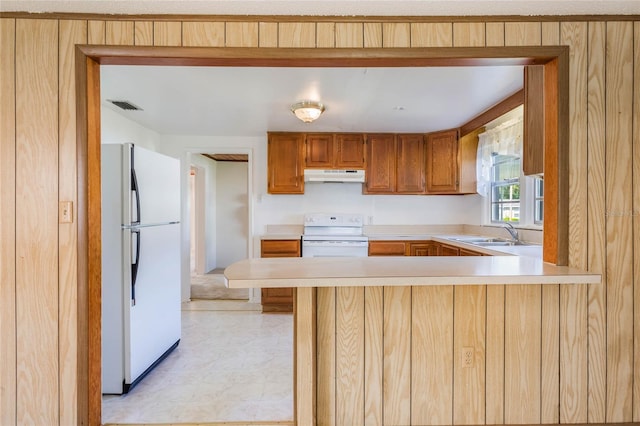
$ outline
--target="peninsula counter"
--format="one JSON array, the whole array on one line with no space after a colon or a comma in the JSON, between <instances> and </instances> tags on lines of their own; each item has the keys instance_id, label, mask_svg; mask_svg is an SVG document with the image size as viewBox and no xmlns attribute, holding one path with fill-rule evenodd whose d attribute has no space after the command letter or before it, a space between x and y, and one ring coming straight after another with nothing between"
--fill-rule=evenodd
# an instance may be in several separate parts
<instances>
[{"instance_id":1,"label":"peninsula counter","mask_svg":"<svg viewBox=\"0 0 640 426\"><path fill-rule=\"evenodd\" d=\"M224 271L229 287L294 287L294 422L298 425L424 425L526 423L556 423L560 394L560 366L573 361L560 347L562 335L579 333L571 321L561 321L563 310L561 293L600 282L600 275L545 263L536 258L521 256L473 256L466 257L276 258L248 259L233 264Z\"/></svg>"}]
</instances>

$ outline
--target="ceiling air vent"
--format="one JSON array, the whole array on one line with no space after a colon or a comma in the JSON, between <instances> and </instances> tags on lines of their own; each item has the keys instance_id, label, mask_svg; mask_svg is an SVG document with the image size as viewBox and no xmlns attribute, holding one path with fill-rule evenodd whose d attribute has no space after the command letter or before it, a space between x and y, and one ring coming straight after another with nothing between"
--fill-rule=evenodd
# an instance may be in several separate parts
<instances>
[{"instance_id":1,"label":"ceiling air vent","mask_svg":"<svg viewBox=\"0 0 640 426\"><path fill-rule=\"evenodd\" d=\"M124 110L133 111L140 111L143 109L128 101L124 100L106 100L109 102Z\"/></svg>"}]
</instances>

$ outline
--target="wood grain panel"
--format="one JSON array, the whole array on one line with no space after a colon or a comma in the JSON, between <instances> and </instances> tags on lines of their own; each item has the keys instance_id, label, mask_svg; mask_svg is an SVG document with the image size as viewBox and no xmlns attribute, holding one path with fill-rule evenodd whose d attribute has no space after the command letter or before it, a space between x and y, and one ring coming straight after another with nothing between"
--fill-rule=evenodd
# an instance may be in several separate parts
<instances>
[{"instance_id":1,"label":"wood grain panel","mask_svg":"<svg viewBox=\"0 0 640 426\"><path fill-rule=\"evenodd\" d=\"M547 46L560 45L560 29L561 23L557 22L541 22L541 44Z\"/></svg>"},{"instance_id":2,"label":"wood grain panel","mask_svg":"<svg viewBox=\"0 0 640 426\"><path fill-rule=\"evenodd\" d=\"M227 22L225 30L226 37L225 44L226 47L258 47L258 23L254 22Z\"/></svg>"},{"instance_id":3,"label":"wood grain panel","mask_svg":"<svg viewBox=\"0 0 640 426\"><path fill-rule=\"evenodd\" d=\"M371 23L367 22L363 24L364 32L364 48L379 48L383 47L383 36L382 23Z\"/></svg>"},{"instance_id":4,"label":"wood grain panel","mask_svg":"<svg viewBox=\"0 0 640 426\"><path fill-rule=\"evenodd\" d=\"M101 45L105 44L106 40L106 28L105 21L89 20L87 24L88 26L88 43L95 45Z\"/></svg>"},{"instance_id":5,"label":"wood grain panel","mask_svg":"<svg viewBox=\"0 0 640 426\"><path fill-rule=\"evenodd\" d=\"M485 26L486 27L485 31L486 45L487 47L492 46L497 46L497 47L505 45L505 28L504 23L500 22L487 22Z\"/></svg>"},{"instance_id":6,"label":"wood grain panel","mask_svg":"<svg viewBox=\"0 0 640 426\"><path fill-rule=\"evenodd\" d=\"M0 18L0 75L0 142L0 202L0 272L0 298L2 306L0 313L0 384L0 424L16 424L16 323L15 319L16 287L15 255L16 243L16 213L15 209L16 195L16 182L15 97L15 19Z\"/></svg>"},{"instance_id":7,"label":"wood grain panel","mask_svg":"<svg viewBox=\"0 0 640 426\"><path fill-rule=\"evenodd\" d=\"M105 22L105 39L107 45L124 45L128 46L134 44L134 21L110 20Z\"/></svg>"},{"instance_id":8,"label":"wood grain panel","mask_svg":"<svg viewBox=\"0 0 640 426\"><path fill-rule=\"evenodd\" d=\"M542 329L541 334L542 338L541 347L541 423L559 423L560 415L559 410L561 393L560 388L561 369L560 362L560 290L559 285L550 285L548 286L542 286L542 300L541 325ZM586 307L586 300L583 301Z\"/></svg>"},{"instance_id":9,"label":"wood grain panel","mask_svg":"<svg viewBox=\"0 0 640 426\"><path fill-rule=\"evenodd\" d=\"M458 22L453 24L453 45L457 47L485 47L485 23L479 22L468 22L462 23Z\"/></svg>"},{"instance_id":10,"label":"wood grain panel","mask_svg":"<svg viewBox=\"0 0 640 426\"><path fill-rule=\"evenodd\" d=\"M505 286L501 285L491 286L486 287L486 303L487 307L486 330L485 384L486 386L486 424L500 424L504 423L504 352L505 302Z\"/></svg>"},{"instance_id":11,"label":"wood grain panel","mask_svg":"<svg viewBox=\"0 0 640 426\"><path fill-rule=\"evenodd\" d=\"M541 44L541 24L538 22L505 22L505 46L536 46Z\"/></svg>"},{"instance_id":12,"label":"wood grain panel","mask_svg":"<svg viewBox=\"0 0 640 426\"><path fill-rule=\"evenodd\" d=\"M225 22L183 22L183 46L204 47L223 47L225 44Z\"/></svg>"},{"instance_id":13,"label":"wood grain panel","mask_svg":"<svg viewBox=\"0 0 640 426\"><path fill-rule=\"evenodd\" d=\"M632 418L633 347L633 256L631 255L633 247L632 206L632 142L633 138L632 119L633 91L633 22L608 22L606 34L606 178L607 250L607 396L607 422L629 422Z\"/></svg>"},{"instance_id":14,"label":"wood grain panel","mask_svg":"<svg viewBox=\"0 0 640 426\"><path fill-rule=\"evenodd\" d=\"M273 22L259 22L259 47L278 47L278 24Z\"/></svg>"},{"instance_id":15,"label":"wood grain panel","mask_svg":"<svg viewBox=\"0 0 640 426\"><path fill-rule=\"evenodd\" d=\"M633 406L633 421L640 422L640 327L637 325L640 324L640 21L634 22L634 92L633 97L634 101L633 108L634 113L633 118L633 220L633 233L634 237L633 246L634 258L633 262L634 266L633 274L634 296L634 361Z\"/></svg>"},{"instance_id":16,"label":"wood grain panel","mask_svg":"<svg viewBox=\"0 0 640 426\"><path fill-rule=\"evenodd\" d=\"M411 355L411 369L412 373L411 388L411 424L424 425L430 425L451 424L453 420L452 414L453 406L453 327L454 313L453 308L453 286L438 286L436 287L414 287L412 292Z\"/></svg>"},{"instance_id":17,"label":"wood grain panel","mask_svg":"<svg viewBox=\"0 0 640 426\"><path fill-rule=\"evenodd\" d=\"M316 24L316 47L321 48L331 48L335 47L336 40L335 27L335 23L331 22L320 22Z\"/></svg>"},{"instance_id":18,"label":"wood grain panel","mask_svg":"<svg viewBox=\"0 0 640 426\"><path fill-rule=\"evenodd\" d=\"M342 287L336 289L336 417L336 424L348 426L364 424L364 291L363 287Z\"/></svg>"},{"instance_id":19,"label":"wood grain panel","mask_svg":"<svg viewBox=\"0 0 640 426\"><path fill-rule=\"evenodd\" d=\"M398 48L411 46L411 27L409 23L385 23L382 24L382 47L391 47Z\"/></svg>"},{"instance_id":20,"label":"wood grain panel","mask_svg":"<svg viewBox=\"0 0 640 426\"><path fill-rule=\"evenodd\" d=\"M383 423L387 425L405 425L411 423L411 335L410 331L412 326L411 315L412 301L411 297L412 287L384 287L383 298L384 309L383 340L384 353L383 392Z\"/></svg>"},{"instance_id":21,"label":"wood grain panel","mask_svg":"<svg viewBox=\"0 0 640 426\"><path fill-rule=\"evenodd\" d=\"M571 129L569 143L569 155L571 166L569 177L569 266L583 269L587 269L587 245L583 243L587 237L588 188L587 167L587 146L584 142L587 138L587 23L563 22L561 26L561 44L570 46L569 80L573 83L569 96L569 117ZM587 421L588 393L587 290L586 286L563 286L560 290L560 327L561 333L560 362L562 373L560 377L560 421L564 423L578 423Z\"/></svg>"},{"instance_id":22,"label":"wood grain panel","mask_svg":"<svg viewBox=\"0 0 640 426\"><path fill-rule=\"evenodd\" d=\"M505 406L504 423L540 423L540 415L541 331L541 285L507 285L505 291Z\"/></svg>"},{"instance_id":23,"label":"wood grain panel","mask_svg":"<svg viewBox=\"0 0 640 426\"><path fill-rule=\"evenodd\" d=\"M154 24L153 21L135 21L134 26L134 44L137 46L153 46L153 28Z\"/></svg>"},{"instance_id":24,"label":"wood grain panel","mask_svg":"<svg viewBox=\"0 0 640 426\"><path fill-rule=\"evenodd\" d=\"M342 48L362 48L364 44L364 28L362 23L345 23L337 22L335 28L335 38L336 40L335 47Z\"/></svg>"},{"instance_id":25,"label":"wood grain panel","mask_svg":"<svg viewBox=\"0 0 640 426\"><path fill-rule=\"evenodd\" d=\"M451 23L411 23L410 30L411 28L411 47L448 47L453 45L453 29Z\"/></svg>"},{"instance_id":26,"label":"wood grain panel","mask_svg":"<svg viewBox=\"0 0 640 426\"><path fill-rule=\"evenodd\" d=\"M336 288L317 288L317 356L316 360L317 376L317 393L316 397L317 411L317 420L319 425L336 425L335 415L336 395Z\"/></svg>"},{"instance_id":27,"label":"wood grain panel","mask_svg":"<svg viewBox=\"0 0 640 426\"><path fill-rule=\"evenodd\" d=\"M154 46L182 46L182 22L162 21L154 21Z\"/></svg>"},{"instance_id":28,"label":"wood grain panel","mask_svg":"<svg viewBox=\"0 0 640 426\"><path fill-rule=\"evenodd\" d=\"M58 20L18 19L16 23L16 96L16 181L21 183L16 188L16 211L21 213L16 217L16 317L17 351L17 384L16 399L18 424L55 424L59 423L58 326L58 126L57 120L58 104ZM33 172L37 164L37 173Z\"/></svg>"},{"instance_id":29,"label":"wood grain panel","mask_svg":"<svg viewBox=\"0 0 640 426\"><path fill-rule=\"evenodd\" d=\"M316 423L316 326L316 288L299 288L294 291L295 302L294 307L294 358L295 362L294 373L294 420L297 425L312 425Z\"/></svg>"},{"instance_id":30,"label":"wood grain panel","mask_svg":"<svg viewBox=\"0 0 640 426\"><path fill-rule=\"evenodd\" d=\"M365 357L364 424L368 426L383 425L383 354L383 287L365 287L365 334L364 349Z\"/></svg>"},{"instance_id":31,"label":"wood grain panel","mask_svg":"<svg viewBox=\"0 0 640 426\"><path fill-rule=\"evenodd\" d=\"M486 309L486 286L455 286L454 291L454 362L453 387L454 391L453 400L453 425L485 424L485 345ZM465 350L471 350L473 353L472 366L464 364L464 354Z\"/></svg>"},{"instance_id":32,"label":"wood grain panel","mask_svg":"<svg viewBox=\"0 0 640 426\"><path fill-rule=\"evenodd\" d=\"M78 356L77 326L78 322L77 301L77 264L78 260L77 245L78 238L75 214L73 211L73 223L59 224L58 237L59 263L59 364L60 390L60 424L79 424L76 389L78 378L77 362ZM76 118L75 45L87 43L87 24L84 20L59 21L59 97L58 101L59 129L59 160L58 167L59 201L72 201L74 211L77 207L77 197Z\"/></svg>"},{"instance_id":33,"label":"wood grain panel","mask_svg":"<svg viewBox=\"0 0 640 426\"><path fill-rule=\"evenodd\" d=\"M605 52L606 24L589 22L588 27L588 54L589 58L587 91L588 153L588 228L587 237L588 259L588 270L602 274L602 284L588 287L588 375L589 379L588 408L588 421L596 423L605 421L606 405L606 247L605 198L605 79Z\"/></svg>"},{"instance_id":34,"label":"wood grain panel","mask_svg":"<svg viewBox=\"0 0 640 426\"><path fill-rule=\"evenodd\" d=\"M279 23L278 30L278 47L283 48L295 48L316 47L316 24L308 22L285 22Z\"/></svg>"}]
</instances>

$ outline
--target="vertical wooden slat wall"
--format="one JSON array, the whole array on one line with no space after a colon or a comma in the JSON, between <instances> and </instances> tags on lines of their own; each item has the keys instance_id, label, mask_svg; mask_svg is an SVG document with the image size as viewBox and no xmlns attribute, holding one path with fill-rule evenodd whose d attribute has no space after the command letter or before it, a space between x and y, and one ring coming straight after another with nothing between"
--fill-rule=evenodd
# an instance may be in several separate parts
<instances>
[{"instance_id":1,"label":"vertical wooden slat wall","mask_svg":"<svg viewBox=\"0 0 640 426\"><path fill-rule=\"evenodd\" d=\"M606 141L606 163L605 167L607 240L606 252L607 262L607 395L606 420L622 422L632 420L633 360L633 267L632 186L633 134L632 130L633 102L633 22L608 22L606 30Z\"/></svg>"},{"instance_id":2,"label":"vertical wooden slat wall","mask_svg":"<svg viewBox=\"0 0 640 426\"><path fill-rule=\"evenodd\" d=\"M319 424L372 424L496 424L514 422L623 422L640 421L640 326L640 268L640 22L616 21L438 22L420 19L358 22L302 19L279 22L206 20L173 21L109 17L86 20L3 17L0 21L1 72L0 77L0 278L0 423L76 424L77 420L76 392L77 280L76 225L58 223L58 201L77 201L76 186L74 45L87 43L150 46L168 46L369 48L394 47L570 45L570 80L569 119L570 180L569 257L571 265L603 273L604 283L598 286L495 286L412 288L324 289L317 292L299 291L297 301L306 309L298 312L297 349L307 362L298 366L297 376L317 385L301 390L296 415L300 424L309 424L317 416ZM461 349L474 348L474 367L461 366ZM346 326L358 329L358 341L339 341ZM410 317L388 315L394 304L402 305ZM306 321L323 324L316 332ZM317 361L316 377L303 376L314 369ZM343 394L357 402L347 405ZM407 353L398 353L393 340Z\"/></svg>"},{"instance_id":3,"label":"vertical wooden slat wall","mask_svg":"<svg viewBox=\"0 0 640 426\"><path fill-rule=\"evenodd\" d=\"M0 24L0 87L0 282L0 384L0 424L15 424L16 418L16 324L15 318L16 306L16 213L15 206L16 186L15 91L15 19L1 18Z\"/></svg>"},{"instance_id":4,"label":"vertical wooden slat wall","mask_svg":"<svg viewBox=\"0 0 640 426\"><path fill-rule=\"evenodd\" d=\"M605 148L606 144L605 131L605 60L606 22L589 22L588 27L588 65L587 100L588 176L587 180L588 194L588 216L587 245L589 270L602 274L602 285L588 287L588 387L588 421L593 422L604 422L606 417L606 294L606 241L605 204Z\"/></svg>"},{"instance_id":5,"label":"vertical wooden slat wall","mask_svg":"<svg viewBox=\"0 0 640 426\"><path fill-rule=\"evenodd\" d=\"M59 422L59 352L58 222L58 20L17 19L16 24L16 69L15 73L16 91L16 164L16 297L16 338L17 382L16 397L17 423L22 424L54 424Z\"/></svg>"}]
</instances>

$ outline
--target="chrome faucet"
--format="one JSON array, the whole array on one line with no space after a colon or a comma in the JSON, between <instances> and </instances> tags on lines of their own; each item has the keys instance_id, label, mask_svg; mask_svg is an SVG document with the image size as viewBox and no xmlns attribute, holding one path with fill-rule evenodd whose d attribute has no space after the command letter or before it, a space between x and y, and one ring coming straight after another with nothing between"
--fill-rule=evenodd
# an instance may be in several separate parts
<instances>
[{"instance_id":1,"label":"chrome faucet","mask_svg":"<svg viewBox=\"0 0 640 426\"><path fill-rule=\"evenodd\" d=\"M514 228L512 224L508 222L505 223L505 228L504 228L511 236L514 242L518 242L520 241L519 238L518 231Z\"/></svg>"}]
</instances>

